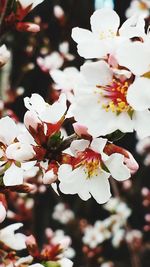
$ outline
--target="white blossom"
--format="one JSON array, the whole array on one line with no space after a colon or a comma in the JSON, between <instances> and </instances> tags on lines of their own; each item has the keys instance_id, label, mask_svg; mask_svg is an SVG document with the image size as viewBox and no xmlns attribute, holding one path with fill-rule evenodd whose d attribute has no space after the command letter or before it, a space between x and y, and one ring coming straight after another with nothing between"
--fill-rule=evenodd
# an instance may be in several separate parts
<instances>
[{"instance_id":1,"label":"white blossom","mask_svg":"<svg viewBox=\"0 0 150 267\"><path fill-rule=\"evenodd\" d=\"M73 141L70 148L72 153L74 157L71 164L63 164L59 167L58 174L58 178L60 182L59 187L61 191L65 194L78 194L82 200L88 200L92 195L97 202L101 204L107 202L111 195L110 191L110 187L108 179L110 175L118 181L122 181L128 179L130 176L130 171L123 163L124 156L120 154L115 153L108 157L103 151L105 146L107 142L107 139L97 138L90 142L86 140L79 140Z\"/></svg>"}]
</instances>

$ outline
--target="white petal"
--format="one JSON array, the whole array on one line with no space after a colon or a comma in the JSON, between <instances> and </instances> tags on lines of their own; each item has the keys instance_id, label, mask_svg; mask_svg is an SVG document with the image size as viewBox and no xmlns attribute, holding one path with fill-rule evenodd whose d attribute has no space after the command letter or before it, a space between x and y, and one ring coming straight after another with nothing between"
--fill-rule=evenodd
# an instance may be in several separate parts
<instances>
[{"instance_id":1,"label":"white petal","mask_svg":"<svg viewBox=\"0 0 150 267\"><path fill-rule=\"evenodd\" d=\"M127 42L123 44L118 48L118 49L115 56L119 64L120 65L125 67L129 69L133 74L138 75L142 75L150 70L150 52L144 44L145 43L139 42Z\"/></svg>"},{"instance_id":2,"label":"white petal","mask_svg":"<svg viewBox=\"0 0 150 267\"><path fill-rule=\"evenodd\" d=\"M81 73L85 78L89 85L102 85L100 86L106 85L110 83L111 83L112 79L113 73L109 67L109 65L104 61L97 61L99 62L85 63L81 68Z\"/></svg>"},{"instance_id":3,"label":"white petal","mask_svg":"<svg viewBox=\"0 0 150 267\"><path fill-rule=\"evenodd\" d=\"M55 103L50 106L50 105L46 108L45 109L40 115L41 116L39 116L42 121L49 123L56 123L63 117L65 113L67 108L66 103L66 98L65 94L61 94L59 98Z\"/></svg>"},{"instance_id":4,"label":"white petal","mask_svg":"<svg viewBox=\"0 0 150 267\"><path fill-rule=\"evenodd\" d=\"M92 32L91 32L88 30L77 27L76 27L72 29L72 37L73 39L76 43L85 42L92 40L93 35Z\"/></svg>"},{"instance_id":5,"label":"white petal","mask_svg":"<svg viewBox=\"0 0 150 267\"><path fill-rule=\"evenodd\" d=\"M21 250L26 248L25 239L26 241L26 236L20 233L15 234L14 232L24 225L21 223L15 223L13 224L8 226L1 230L0 231L0 241L1 241L9 247L15 250Z\"/></svg>"},{"instance_id":6,"label":"white petal","mask_svg":"<svg viewBox=\"0 0 150 267\"><path fill-rule=\"evenodd\" d=\"M15 165L13 162L12 164L6 171L3 178L3 181L6 186L12 186L19 185L23 183L23 170Z\"/></svg>"},{"instance_id":7,"label":"white petal","mask_svg":"<svg viewBox=\"0 0 150 267\"><path fill-rule=\"evenodd\" d=\"M122 26L119 31L119 32L121 36L125 36L129 38L136 37L144 37L146 36L145 31L145 21L143 17L144 16L137 16L135 15L133 16L124 22Z\"/></svg>"},{"instance_id":8,"label":"white petal","mask_svg":"<svg viewBox=\"0 0 150 267\"><path fill-rule=\"evenodd\" d=\"M77 168L73 170L72 170L71 166L67 164L62 164L64 165L61 165L58 171L58 178L60 181L59 187L61 191L65 194L77 194L80 190L83 185L86 181L86 177L85 173L81 167Z\"/></svg>"},{"instance_id":9,"label":"white petal","mask_svg":"<svg viewBox=\"0 0 150 267\"><path fill-rule=\"evenodd\" d=\"M109 170L113 178L119 181L123 181L131 177L130 171L123 162L124 162L124 156L120 154L116 153L115 153L111 155L107 161L105 161L105 164Z\"/></svg>"},{"instance_id":10,"label":"white petal","mask_svg":"<svg viewBox=\"0 0 150 267\"><path fill-rule=\"evenodd\" d=\"M150 136L150 111L146 110L148 111L138 111L134 112L133 116L134 124L135 124L134 126L137 133L138 137L142 139L146 137Z\"/></svg>"},{"instance_id":11,"label":"white petal","mask_svg":"<svg viewBox=\"0 0 150 267\"><path fill-rule=\"evenodd\" d=\"M103 8L94 12L94 13L91 17L91 25L92 31L98 35L98 36L102 36L100 35L103 34L110 37L114 34L116 35L118 29L120 24L120 20L118 15L116 12L109 8Z\"/></svg>"},{"instance_id":12,"label":"white petal","mask_svg":"<svg viewBox=\"0 0 150 267\"><path fill-rule=\"evenodd\" d=\"M7 213L5 208L2 202L0 202L0 223L2 223L3 222L5 218Z\"/></svg>"},{"instance_id":13,"label":"white petal","mask_svg":"<svg viewBox=\"0 0 150 267\"><path fill-rule=\"evenodd\" d=\"M29 265L29 267L44 267L44 265L38 263L34 263L36 264Z\"/></svg>"},{"instance_id":14,"label":"white petal","mask_svg":"<svg viewBox=\"0 0 150 267\"><path fill-rule=\"evenodd\" d=\"M0 120L0 141L3 143L8 145L12 143L17 136L18 132L18 129L15 123L12 119L7 116L8 117L5 117L1 119Z\"/></svg>"},{"instance_id":15,"label":"white petal","mask_svg":"<svg viewBox=\"0 0 150 267\"><path fill-rule=\"evenodd\" d=\"M108 140L103 138L95 138L97 139L93 139L91 144L90 147L90 148L96 152L101 154L102 153L105 146Z\"/></svg>"},{"instance_id":16,"label":"white petal","mask_svg":"<svg viewBox=\"0 0 150 267\"><path fill-rule=\"evenodd\" d=\"M25 97L24 99L24 103L26 108L32 111L37 111L35 112L40 113L42 112L44 108L46 103L45 102L43 98L38 94L35 94L35 93L29 98L30 97Z\"/></svg>"},{"instance_id":17,"label":"white petal","mask_svg":"<svg viewBox=\"0 0 150 267\"><path fill-rule=\"evenodd\" d=\"M62 267L72 267L73 266L73 262L70 260L66 258L62 258L62 259L58 261L61 266ZM38 266L37 265L37 267L38 267ZM39 267L40 267L40 266L39 265Z\"/></svg>"},{"instance_id":18,"label":"white petal","mask_svg":"<svg viewBox=\"0 0 150 267\"><path fill-rule=\"evenodd\" d=\"M107 57L105 56L110 52L108 48L108 44L105 39L101 40L95 39L94 38L87 42L82 42L78 44L77 49L78 49L78 53L80 56L85 58L85 59L102 58Z\"/></svg>"},{"instance_id":19,"label":"white petal","mask_svg":"<svg viewBox=\"0 0 150 267\"><path fill-rule=\"evenodd\" d=\"M110 175L110 174L103 171L100 171L99 175L91 178L90 180L89 178L89 190L91 194L99 204L102 204L108 201L111 196L110 190L110 186L109 183L108 178Z\"/></svg>"},{"instance_id":20,"label":"white petal","mask_svg":"<svg viewBox=\"0 0 150 267\"><path fill-rule=\"evenodd\" d=\"M84 139L80 140L74 140L71 144L70 148L72 153L75 155L80 151L84 151L87 147L88 149L88 147L90 143L88 140L82 140Z\"/></svg>"},{"instance_id":21,"label":"white petal","mask_svg":"<svg viewBox=\"0 0 150 267\"><path fill-rule=\"evenodd\" d=\"M16 142L16 143L9 145L6 150L6 154L7 158L17 160L15 161L23 162L27 161L31 159L35 156L35 153L31 145L27 144L21 144L20 142Z\"/></svg>"},{"instance_id":22,"label":"white petal","mask_svg":"<svg viewBox=\"0 0 150 267\"><path fill-rule=\"evenodd\" d=\"M132 106L133 109L140 111L140 110L144 110L150 108L150 79L142 77L141 78L137 78L134 82L129 88L127 94L127 99L128 103Z\"/></svg>"}]
</instances>

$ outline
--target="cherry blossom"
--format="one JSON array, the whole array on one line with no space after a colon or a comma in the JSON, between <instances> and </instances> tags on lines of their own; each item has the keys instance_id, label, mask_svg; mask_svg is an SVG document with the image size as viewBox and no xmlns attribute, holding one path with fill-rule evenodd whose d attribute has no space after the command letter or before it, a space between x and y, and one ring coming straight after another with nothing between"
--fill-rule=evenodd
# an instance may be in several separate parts
<instances>
[{"instance_id":1,"label":"cherry blossom","mask_svg":"<svg viewBox=\"0 0 150 267\"><path fill-rule=\"evenodd\" d=\"M74 156L71 161L71 164L63 164L59 167L58 174L58 178L60 181L59 187L61 191L65 194L78 194L82 200L88 200L92 195L98 203L105 203L111 196L109 183L108 179L112 174L112 177L119 181L127 180L130 176L130 171L123 163L124 156L120 154L116 153L112 154L111 156L107 156L103 151L107 143L107 139L97 138L90 142L86 140L81 140L73 141L70 148L72 153Z\"/></svg>"},{"instance_id":2,"label":"cherry blossom","mask_svg":"<svg viewBox=\"0 0 150 267\"><path fill-rule=\"evenodd\" d=\"M58 121L62 119L65 113L67 108L66 105L66 98L64 94L61 94L59 100L54 103L55 104L50 105L44 101L44 100L40 95L36 94L32 94L31 98L27 97L24 100L24 101L26 108L33 112L35 112L40 120L44 122L54 124L58 122Z\"/></svg>"},{"instance_id":3,"label":"cherry blossom","mask_svg":"<svg viewBox=\"0 0 150 267\"><path fill-rule=\"evenodd\" d=\"M150 14L150 4L149 0L132 0L130 5L126 11L126 17L128 18L134 15L134 14L143 15L144 17L148 17Z\"/></svg>"},{"instance_id":4,"label":"cherry blossom","mask_svg":"<svg viewBox=\"0 0 150 267\"><path fill-rule=\"evenodd\" d=\"M78 123L88 128L88 133L95 137L112 133L114 131L119 130L123 132L133 132L134 129L140 138L143 138L150 135L149 118L150 120L149 104L150 95L149 93L150 79L144 77L136 76L129 70L127 74L125 69L125 71L123 80L122 78L122 74L118 73L116 78L116 71L108 65L105 61L101 60L93 63L85 63L81 68L81 73L83 76L83 81L76 86L78 90L75 90L75 99L71 111ZM141 69L137 75L145 73L148 68L149 57L146 65L141 62L140 67ZM130 45L136 45L136 42ZM128 51L126 56L128 59ZM126 68L128 64L124 64ZM122 53L126 51L123 49Z\"/></svg>"},{"instance_id":5,"label":"cherry blossom","mask_svg":"<svg viewBox=\"0 0 150 267\"><path fill-rule=\"evenodd\" d=\"M7 46L3 45L1 46L0 47L0 67L1 67L6 64L10 57L10 53L6 47Z\"/></svg>"},{"instance_id":6,"label":"cherry blossom","mask_svg":"<svg viewBox=\"0 0 150 267\"><path fill-rule=\"evenodd\" d=\"M71 102L73 102L74 96L73 91L75 87L76 83L76 81L80 79L80 74L78 70L74 67L67 67L69 68L65 68L63 71L59 70L54 70L50 71L50 74L56 85L54 85L54 89L57 90L61 90L61 92L66 94L67 99Z\"/></svg>"},{"instance_id":7,"label":"cherry blossom","mask_svg":"<svg viewBox=\"0 0 150 267\"><path fill-rule=\"evenodd\" d=\"M140 36L140 37L145 36L144 24L145 24L143 17L134 16L125 22L119 30L119 36L118 34L118 30L120 23L120 19L116 12L109 8L103 8L94 12L90 20L92 32L91 31L76 27L72 31L72 37L74 41L79 45L77 46L79 55L87 59L94 58L101 58L105 57L109 54L113 54L117 48L121 46L124 42L130 38Z\"/></svg>"},{"instance_id":8,"label":"cherry blossom","mask_svg":"<svg viewBox=\"0 0 150 267\"><path fill-rule=\"evenodd\" d=\"M26 241L26 236L23 234L19 233L15 233L15 231L19 229L19 228L23 226L23 224L21 223L14 223L16 224L12 224L0 230L0 241L4 243L6 246L15 250L21 250L26 248L25 239Z\"/></svg>"},{"instance_id":9,"label":"cherry blossom","mask_svg":"<svg viewBox=\"0 0 150 267\"><path fill-rule=\"evenodd\" d=\"M0 223L2 223L6 217L7 213L5 208L2 202L0 202Z\"/></svg>"},{"instance_id":10,"label":"cherry blossom","mask_svg":"<svg viewBox=\"0 0 150 267\"><path fill-rule=\"evenodd\" d=\"M15 142L15 140L19 134L19 130L17 126L13 120L8 117L3 117L5 118L0 119L0 129L1 133L0 136L1 146L0 150L1 166L1 171L3 175L4 173L3 179L3 183L8 186L18 185L23 183L23 170L21 166L20 162L28 161L34 157L35 153L31 145L30 144L26 145L23 143L19 142ZM8 129L12 129L9 132Z\"/></svg>"}]
</instances>

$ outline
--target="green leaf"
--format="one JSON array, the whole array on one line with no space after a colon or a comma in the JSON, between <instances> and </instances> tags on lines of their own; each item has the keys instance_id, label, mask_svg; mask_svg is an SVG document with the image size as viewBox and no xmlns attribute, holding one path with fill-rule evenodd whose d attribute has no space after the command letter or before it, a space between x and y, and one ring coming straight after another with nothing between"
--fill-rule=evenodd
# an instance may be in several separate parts
<instances>
[{"instance_id":1,"label":"green leaf","mask_svg":"<svg viewBox=\"0 0 150 267\"><path fill-rule=\"evenodd\" d=\"M117 141L121 139L125 136L125 133L121 132L120 130L116 130L116 131L110 134L106 135L106 138L110 141Z\"/></svg>"},{"instance_id":2,"label":"green leaf","mask_svg":"<svg viewBox=\"0 0 150 267\"><path fill-rule=\"evenodd\" d=\"M45 262L42 262L42 264L46 267L61 267L61 266L58 262L54 261L49 261Z\"/></svg>"}]
</instances>

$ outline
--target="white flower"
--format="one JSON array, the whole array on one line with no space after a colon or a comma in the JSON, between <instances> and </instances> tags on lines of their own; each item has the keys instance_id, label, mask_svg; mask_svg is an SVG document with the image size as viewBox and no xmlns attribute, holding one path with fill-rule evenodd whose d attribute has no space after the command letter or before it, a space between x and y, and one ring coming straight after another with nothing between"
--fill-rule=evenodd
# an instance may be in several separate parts
<instances>
[{"instance_id":1,"label":"white flower","mask_svg":"<svg viewBox=\"0 0 150 267\"><path fill-rule=\"evenodd\" d=\"M3 164L3 170L2 170L4 174L3 179L4 184L7 186L12 186L19 185L23 183L23 175L24 171L23 170L18 164L19 163L27 161L33 158L35 154L35 153L32 147L29 143L25 143L25 140L22 140L22 142L15 142L18 137L19 132L19 128L12 119L8 117L3 117L5 118L0 119L0 140L2 144L0 149L1 167Z\"/></svg>"},{"instance_id":2,"label":"white flower","mask_svg":"<svg viewBox=\"0 0 150 267\"><path fill-rule=\"evenodd\" d=\"M70 259L66 258L63 258L57 262L59 263L61 267L72 267L73 265L73 263Z\"/></svg>"},{"instance_id":3,"label":"white flower","mask_svg":"<svg viewBox=\"0 0 150 267\"><path fill-rule=\"evenodd\" d=\"M94 225L92 227L91 225L87 226L84 230L84 234L82 239L83 243L87 245L92 249L96 248L99 245L103 243L103 242L111 237L111 233L109 228L105 222L105 220L103 221L96 221Z\"/></svg>"},{"instance_id":4,"label":"white flower","mask_svg":"<svg viewBox=\"0 0 150 267\"><path fill-rule=\"evenodd\" d=\"M6 154L7 158L16 160L17 161L22 162L27 161L31 159L35 156L35 153L31 145L29 144L23 144L19 142L16 142L16 143L9 145L6 150Z\"/></svg>"},{"instance_id":5,"label":"white flower","mask_svg":"<svg viewBox=\"0 0 150 267\"><path fill-rule=\"evenodd\" d=\"M72 61L75 57L71 54L69 52L69 43L65 41L65 42L60 43L59 47L59 51L62 57L67 60L70 61Z\"/></svg>"},{"instance_id":6,"label":"white flower","mask_svg":"<svg viewBox=\"0 0 150 267\"><path fill-rule=\"evenodd\" d=\"M126 71L125 69L124 79L115 76L116 70L114 72L105 61L101 60L93 63L85 63L81 68L81 73L83 76L83 82L78 84L77 85L77 90L75 90L75 100L72 106L72 112L75 118L78 123L87 127L88 129L88 133L94 137L109 134L118 129L123 132L133 132L134 129L140 138L143 138L150 135L150 110L149 112L150 104L150 78L135 76L131 73L133 79L125 77ZM140 71L138 67L134 69L134 73L136 72L143 74L147 67L141 60L140 65ZM128 59L128 51L127 53L123 50ZM150 61L150 56L147 60ZM133 45L137 45L134 42ZM122 61L123 63L123 56Z\"/></svg>"},{"instance_id":7,"label":"white flower","mask_svg":"<svg viewBox=\"0 0 150 267\"><path fill-rule=\"evenodd\" d=\"M59 19L62 19L63 18L65 14L64 15L64 11L60 5L55 5L53 9L54 16Z\"/></svg>"},{"instance_id":8,"label":"white flower","mask_svg":"<svg viewBox=\"0 0 150 267\"><path fill-rule=\"evenodd\" d=\"M4 185L8 186L12 186L19 185L23 183L23 170L19 167L17 167L13 162L10 167L5 171L3 178Z\"/></svg>"},{"instance_id":9,"label":"white flower","mask_svg":"<svg viewBox=\"0 0 150 267\"><path fill-rule=\"evenodd\" d=\"M140 231L135 229L133 230L132 230L128 232L127 231L126 237L126 241L131 244L137 240L139 240L137 239L141 240L143 236L143 233Z\"/></svg>"},{"instance_id":10,"label":"white flower","mask_svg":"<svg viewBox=\"0 0 150 267\"><path fill-rule=\"evenodd\" d=\"M63 65L64 61L63 57L57 52L54 52L49 55L45 56L45 58L39 57L37 59L37 63L41 69L42 71L47 72L55 69L59 69Z\"/></svg>"},{"instance_id":11,"label":"white flower","mask_svg":"<svg viewBox=\"0 0 150 267\"><path fill-rule=\"evenodd\" d=\"M145 18L149 16L150 14L150 1L148 0L132 0L130 5L128 9L126 11L126 17L128 18L136 14L137 15L143 15L144 18L145 16Z\"/></svg>"},{"instance_id":12,"label":"white flower","mask_svg":"<svg viewBox=\"0 0 150 267\"><path fill-rule=\"evenodd\" d=\"M54 70L50 71L50 74L52 78L56 84L53 89L60 90L66 94L67 98L70 102L72 102L74 97L73 94L74 89L76 84L76 81L79 80L80 74L78 70L76 68L72 67L67 67L69 68L65 68L63 71L59 70Z\"/></svg>"},{"instance_id":13,"label":"white flower","mask_svg":"<svg viewBox=\"0 0 150 267\"><path fill-rule=\"evenodd\" d=\"M44 1L45 0L16 0L19 1L19 2L24 9L31 5L32 5L31 8L32 9L36 7L38 5Z\"/></svg>"},{"instance_id":14,"label":"white flower","mask_svg":"<svg viewBox=\"0 0 150 267\"><path fill-rule=\"evenodd\" d=\"M121 245L120 244L124 238L125 234L125 230L123 229L118 229L114 234L112 240L112 245L116 248L117 248Z\"/></svg>"},{"instance_id":15,"label":"white flower","mask_svg":"<svg viewBox=\"0 0 150 267\"><path fill-rule=\"evenodd\" d=\"M2 202L0 202L0 223L2 223L6 217L7 213L5 208Z\"/></svg>"},{"instance_id":16,"label":"white flower","mask_svg":"<svg viewBox=\"0 0 150 267\"><path fill-rule=\"evenodd\" d=\"M21 223L14 223L16 224L12 224L0 230L0 241L4 243L7 246L12 249L17 250L21 250L26 248L25 239L26 241L26 236L23 234L19 233L15 233L15 231L19 229L19 228L23 226L23 224Z\"/></svg>"},{"instance_id":17,"label":"white flower","mask_svg":"<svg viewBox=\"0 0 150 267\"><path fill-rule=\"evenodd\" d=\"M0 120L0 142L1 142L6 145L10 145L14 140L17 137L18 133L18 129L15 123L12 119L7 116L8 117L5 117L1 119Z\"/></svg>"},{"instance_id":18,"label":"white flower","mask_svg":"<svg viewBox=\"0 0 150 267\"><path fill-rule=\"evenodd\" d=\"M63 164L59 167L58 174L58 178L60 181L59 187L61 191L65 194L78 194L82 200L88 200L92 195L97 202L101 204L107 202L111 195L110 191L110 187L108 179L110 175L118 181L122 181L128 179L130 176L130 172L128 168L123 164L124 156L120 154L115 153L108 157L103 151L104 148L107 142L107 139L97 138L90 142L86 140L81 140L73 141L71 145L71 151L74 155L74 159L72 161L72 165L68 164Z\"/></svg>"},{"instance_id":19,"label":"white flower","mask_svg":"<svg viewBox=\"0 0 150 267\"><path fill-rule=\"evenodd\" d=\"M134 18L126 21L119 30L119 37L118 34L118 30L120 23L119 17L116 12L109 8L103 8L94 12L94 13L91 17L91 26L92 32L78 27L74 28L72 32L72 37L74 41L78 44L78 51L79 55L83 57L88 59L93 58L101 58L105 57L109 54L113 54L117 47L121 45L125 41L132 37L142 36L145 35L144 25L145 25L143 18L134 17ZM141 31L141 26L142 28L142 34ZM134 20L134 25L133 23Z\"/></svg>"},{"instance_id":20,"label":"white flower","mask_svg":"<svg viewBox=\"0 0 150 267\"><path fill-rule=\"evenodd\" d=\"M5 45L1 45L3 46L0 46L0 67L7 63L7 61L8 61L10 57L10 53Z\"/></svg>"},{"instance_id":21,"label":"white flower","mask_svg":"<svg viewBox=\"0 0 150 267\"><path fill-rule=\"evenodd\" d=\"M22 257L18 260L15 262L15 266L18 267L23 264L25 264L29 263L27 264L32 263L33 259L33 257L29 255L30 256Z\"/></svg>"},{"instance_id":22,"label":"white flower","mask_svg":"<svg viewBox=\"0 0 150 267\"><path fill-rule=\"evenodd\" d=\"M74 215L73 211L68 208L64 203L58 203L54 208L53 215L52 213L52 218L58 221L63 224L67 224L70 221L74 219Z\"/></svg>"},{"instance_id":23,"label":"white flower","mask_svg":"<svg viewBox=\"0 0 150 267\"><path fill-rule=\"evenodd\" d=\"M116 198L111 198L104 206L105 209L112 213L116 213L120 216L122 220L126 220L131 214L131 209L129 208L128 207L126 203Z\"/></svg>"},{"instance_id":24,"label":"white flower","mask_svg":"<svg viewBox=\"0 0 150 267\"><path fill-rule=\"evenodd\" d=\"M56 262L56 266L65 267L72 267L73 266L73 262L70 260L66 258L63 258L57 261ZM39 263L37 263L35 264L29 265L29 267L43 267L45 266ZM55 263L53 262L52 262L53 264Z\"/></svg>"},{"instance_id":25,"label":"white flower","mask_svg":"<svg viewBox=\"0 0 150 267\"><path fill-rule=\"evenodd\" d=\"M65 113L67 108L66 103L66 98L64 94L61 94L58 100L54 104L50 105L44 101L44 100L40 95L36 94L32 94L31 98L27 97L24 100L24 101L26 108L32 111L36 112L41 121L54 124L61 120Z\"/></svg>"}]
</instances>

